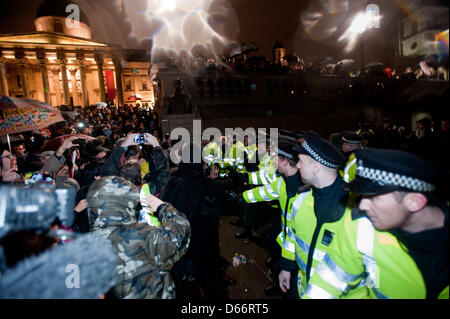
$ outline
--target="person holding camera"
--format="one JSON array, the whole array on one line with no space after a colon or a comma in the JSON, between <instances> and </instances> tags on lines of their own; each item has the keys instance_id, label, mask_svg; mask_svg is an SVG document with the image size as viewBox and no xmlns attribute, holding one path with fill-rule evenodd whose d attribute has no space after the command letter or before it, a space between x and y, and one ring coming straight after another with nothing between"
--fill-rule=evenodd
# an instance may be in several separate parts
<instances>
[{"instance_id":1,"label":"person holding camera","mask_svg":"<svg viewBox=\"0 0 450 319\"><path fill-rule=\"evenodd\" d=\"M111 292L111 296L115 298L170 299L175 298L175 286L170 273L173 266L186 252L190 241L191 228L189 222L184 214L178 211L169 203L164 202L152 195L146 195L142 202L153 211L161 224L161 228L137 222L137 210L140 205L140 192L137 186L122 177L116 176L106 176L95 182L89 190L87 197L91 230L110 241L118 257L116 283Z\"/></svg>"}]
</instances>

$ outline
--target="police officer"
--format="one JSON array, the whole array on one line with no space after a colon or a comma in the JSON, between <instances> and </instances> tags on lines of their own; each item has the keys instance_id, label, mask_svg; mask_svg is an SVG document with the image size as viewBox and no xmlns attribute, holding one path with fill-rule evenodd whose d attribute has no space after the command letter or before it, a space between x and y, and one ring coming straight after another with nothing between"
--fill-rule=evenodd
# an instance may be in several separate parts
<instances>
[{"instance_id":1,"label":"police officer","mask_svg":"<svg viewBox=\"0 0 450 319\"><path fill-rule=\"evenodd\" d=\"M362 148L362 143L363 137L356 133L348 130L341 132L341 137L342 141L341 148L344 155L347 159L346 165L345 165L344 169L340 171L341 176L347 183L354 179L356 166L356 161L354 152L358 149Z\"/></svg>"},{"instance_id":2,"label":"police officer","mask_svg":"<svg viewBox=\"0 0 450 319\"><path fill-rule=\"evenodd\" d=\"M279 201L282 210L281 223L284 229L286 216L286 212L285 208L288 204L289 198L296 194L297 189L301 186L301 182L296 165L298 152L297 150L297 144L291 141L283 139L279 139L277 151L277 169L280 175L271 183L254 188L247 191L243 192L242 196L246 203L251 203L275 201ZM243 232L236 235L236 239L251 237L250 225L247 224ZM282 242L281 238L276 240L280 243Z\"/></svg>"},{"instance_id":3,"label":"police officer","mask_svg":"<svg viewBox=\"0 0 450 319\"><path fill-rule=\"evenodd\" d=\"M337 228L345 212L350 210L352 200L342 186L343 182L338 173L338 169L345 161L344 155L333 145L313 132L308 132L299 150L299 160L297 164L302 180L306 185L301 188L289 206L288 213L290 220L285 242L282 248L283 253L280 263L281 271L279 275L280 288L284 291L290 290L296 292L298 297L302 297L306 289L308 280L320 261L325 255L329 245L332 241Z\"/></svg>"},{"instance_id":4,"label":"police officer","mask_svg":"<svg viewBox=\"0 0 450 319\"><path fill-rule=\"evenodd\" d=\"M210 165L215 163L219 163L222 159L222 151L220 146L216 140L214 135L210 135L210 141L203 149L203 154L205 162Z\"/></svg>"},{"instance_id":5,"label":"police officer","mask_svg":"<svg viewBox=\"0 0 450 319\"><path fill-rule=\"evenodd\" d=\"M366 149L356 151L357 166L356 177L347 187L351 191L362 195L358 210L347 212L325 257L310 281L305 294L311 298L374 298L380 299L391 298L401 299L410 298L449 298L448 229L448 205L443 202L438 192L442 175L439 169L428 162L412 154L400 150ZM355 290L361 290L358 294L354 294Z\"/></svg>"},{"instance_id":6,"label":"police officer","mask_svg":"<svg viewBox=\"0 0 450 319\"><path fill-rule=\"evenodd\" d=\"M278 265L278 261L280 254L280 248L284 243L284 239L283 235L286 231L290 217L288 216L287 207L301 185L301 180L296 166L298 155L298 143L283 138L279 138L276 150L277 156L277 170L279 175L272 183L257 187L244 192L242 195L246 203L251 203L275 201L279 202L279 207L270 210L270 224L271 228L269 237L270 245L268 262L268 266L272 268L272 271L275 276L272 284L266 287L265 293L270 296L279 292L277 277L279 270ZM244 231L235 235L238 238L245 238L251 236L250 223L244 223Z\"/></svg>"}]
</instances>

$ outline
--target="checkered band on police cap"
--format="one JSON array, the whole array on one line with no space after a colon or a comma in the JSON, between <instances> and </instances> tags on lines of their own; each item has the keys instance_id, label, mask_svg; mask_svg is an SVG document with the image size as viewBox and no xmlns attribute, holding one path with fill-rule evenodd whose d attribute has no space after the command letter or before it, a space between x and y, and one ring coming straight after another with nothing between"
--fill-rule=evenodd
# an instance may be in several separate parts
<instances>
[{"instance_id":1,"label":"checkered band on police cap","mask_svg":"<svg viewBox=\"0 0 450 319\"><path fill-rule=\"evenodd\" d=\"M284 151L279 148L277 148L277 152L278 154L283 156L289 159L294 160L294 156L291 154Z\"/></svg>"},{"instance_id":2,"label":"checkered band on police cap","mask_svg":"<svg viewBox=\"0 0 450 319\"><path fill-rule=\"evenodd\" d=\"M338 168L338 165L331 163L322 158L319 154L314 151L307 142L306 139L302 144L302 146L311 157L317 161L325 166L332 168Z\"/></svg>"},{"instance_id":3,"label":"checkered band on police cap","mask_svg":"<svg viewBox=\"0 0 450 319\"><path fill-rule=\"evenodd\" d=\"M356 169L356 175L368 179L377 183L378 185L383 186L387 185L394 186L402 187L411 190L419 192L431 192L435 191L436 187L432 184L419 179L386 171L381 170L367 167L365 167L362 160L359 160Z\"/></svg>"}]
</instances>

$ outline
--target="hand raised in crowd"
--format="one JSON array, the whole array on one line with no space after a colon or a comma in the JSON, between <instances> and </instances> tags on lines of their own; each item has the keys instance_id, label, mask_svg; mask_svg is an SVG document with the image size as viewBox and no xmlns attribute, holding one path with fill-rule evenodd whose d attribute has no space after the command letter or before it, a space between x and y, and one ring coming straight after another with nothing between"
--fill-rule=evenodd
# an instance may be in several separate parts
<instances>
[{"instance_id":1,"label":"hand raised in crowd","mask_svg":"<svg viewBox=\"0 0 450 319\"><path fill-rule=\"evenodd\" d=\"M11 168L12 169L4 170L2 172L2 181L7 182L13 182L20 181L20 176L15 169Z\"/></svg>"},{"instance_id":2,"label":"hand raised in crowd","mask_svg":"<svg viewBox=\"0 0 450 319\"><path fill-rule=\"evenodd\" d=\"M73 137L67 138L63 143L57 150L55 155L59 157L61 157L64 153L67 150L78 145L79 144L75 144L71 143L75 140L83 137L73 136Z\"/></svg>"},{"instance_id":3,"label":"hand raised in crowd","mask_svg":"<svg viewBox=\"0 0 450 319\"><path fill-rule=\"evenodd\" d=\"M147 142L146 144L152 145L154 147L160 146L160 145L156 137L150 134L146 133L145 135Z\"/></svg>"},{"instance_id":4,"label":"hand raised in crowd","mask_svg":"<svg viewBox=\"0 0 450 319\"><path fill-rule=\"evenodd\" d=\"M136 138L143 134L129 134L121 145L121 146L126 147L133 145L137 145L140 143L136 141ZM144 144L153 145L151 146L155 147L159 146L159 143L156 138L152 135L145 133L147 134L144 134L146 141Z\"/></svg>"},{"instance_id":5,"label":"hand raised in crowd","mask_svg":"<svg viewBox=\"0 0 450 319\"><path fill-rule=\"evenodd\" d=\"M152 195L147 195L141 199L141 204L146 204L149 208L151 211L156 212L159 206L164 203L163 201Z\"/></svg>"}]
</instances>

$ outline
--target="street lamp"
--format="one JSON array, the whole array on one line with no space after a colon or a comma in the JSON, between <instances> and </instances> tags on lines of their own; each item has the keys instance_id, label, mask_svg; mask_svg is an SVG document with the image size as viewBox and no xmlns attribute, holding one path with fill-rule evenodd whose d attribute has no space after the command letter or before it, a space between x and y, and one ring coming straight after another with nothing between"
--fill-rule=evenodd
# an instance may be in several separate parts
<instances>
[{"instance_id":1,"label":"street lamp","mask_svg":"<svg viewBox=\"0 0 450 319\"><path fill-rule=\"evenodd\" d=\"M348 30L341 36L339 40L348 39L348 44L345 51L350 51L356 40L359 34L360 39L361 57L361 73L365 72L364 71L364 34L366 30L373 28L379 28L381 16L379 14L379 7L373 4L369 4L364 12L360 12L356 15L351 24Z\"/></svg>"}]
</instances>

